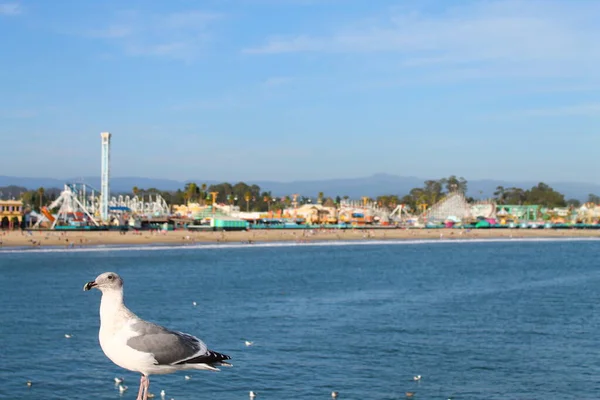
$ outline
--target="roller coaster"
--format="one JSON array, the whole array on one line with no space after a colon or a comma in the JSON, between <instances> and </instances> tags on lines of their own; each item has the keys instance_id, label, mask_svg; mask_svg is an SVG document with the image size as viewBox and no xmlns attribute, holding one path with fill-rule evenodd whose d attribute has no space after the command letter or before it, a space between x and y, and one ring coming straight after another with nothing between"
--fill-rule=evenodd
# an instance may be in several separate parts
<instances>
[{"instance_id":1,"label":"roller coaster","mask_svg":"<svg viewBox=\"0 0 600 400\"><path fill-rule=\"evenodd\" d=\"M86 226L100 226L101 216L101 198L100 191L87 184L81 183L66 183L60 195L48 207L42 207L41 212L45 217L38 220L34 227L39 227L41 223L48 222L53 230L57 225ZM126 217L148 218L163 217L169 215L170 209L166 201L158 194L153 195L137 196L120 195L111 197L109 201L109 221L116 217L128 216Z\"/></svg>"}]
</instances>

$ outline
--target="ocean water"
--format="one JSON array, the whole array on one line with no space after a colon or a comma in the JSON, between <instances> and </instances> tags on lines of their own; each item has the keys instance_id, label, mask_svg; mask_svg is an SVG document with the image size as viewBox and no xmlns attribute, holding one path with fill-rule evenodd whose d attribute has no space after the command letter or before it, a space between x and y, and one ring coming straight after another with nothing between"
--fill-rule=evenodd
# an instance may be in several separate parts
<instances>
[{"instance_id":1,"label":"ocean water","mask_svg":"<svg viewBox=\"0 0 600 400\"><path fill-rule=\"evenodd\" d=\"M218 372L194 371L151 377L150 391L156 395L164 388L168 399L247 399L250 389L258 393L257 399L328 399L332 390L340 391L339 399L406 399L406 392L415 392L413 399L597 399L600 392L600 307L600 240L501 240L462 242L341 243L317 245L217 245L180 248L172 247L65 250L0 250L0 399L136 399L139 374L119 369L104 356L98 342L100 292L82 292L83 284L105 271L117 271L125 281L125 301L140 317L201 337L211 349L231 355L234 366ZM121 395L112 380L123 375L130 390ZM255 344L248 348L243 341L251 340ZM413 382L414 375L422 375L420 382Z\"/></svg>"}]
</instances>

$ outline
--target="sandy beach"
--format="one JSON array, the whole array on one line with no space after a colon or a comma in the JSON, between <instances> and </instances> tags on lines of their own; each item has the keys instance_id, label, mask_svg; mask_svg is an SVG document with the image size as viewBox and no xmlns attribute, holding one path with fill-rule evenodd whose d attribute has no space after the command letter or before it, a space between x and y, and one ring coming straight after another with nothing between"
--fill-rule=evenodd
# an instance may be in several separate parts
<instances>
[{"instance_id":1,"label":"sandy beach","mask_svg":"<svg viewBox=\"0 0 600 400\"><path fill-rule=\"evenodd\" d=\"M146 231L121 233L117 231L93 232L23 231L7 231L0 233L0 247L47 247L51 246L76 247L103 245L193 244L205 243L279 242L286 241L307 242L333 240L380 240L425 239L445 239L520 238L571 238L575 237L600 238L600 230L564 229L487 229L473 230L443 229L393 229L339 230L323 229L321 230L266 230L215 232L194 232L182 230L163 232L154 232Z\"/></svg>"}]
</instances>

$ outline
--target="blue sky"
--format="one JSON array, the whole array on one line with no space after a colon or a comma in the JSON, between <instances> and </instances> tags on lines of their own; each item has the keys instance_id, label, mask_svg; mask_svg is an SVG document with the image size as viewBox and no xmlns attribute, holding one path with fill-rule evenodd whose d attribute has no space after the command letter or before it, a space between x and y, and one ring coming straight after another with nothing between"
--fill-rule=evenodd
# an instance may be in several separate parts
<instances>
[{"instance_id":1,"label":"blue sky","mask_svg":"<svg viewBox=\"0 0 600 400\"><path fill-rule=\"evenodd\" d=\"M449 1L445 0L236 0L104 1L100 2L29 0L0 3L0 138L11 147L0 156L0 175L70 177L100 175L100 131L113 132L112 176L137 176L178 179L255 180L288 180L354 177L382 172L405 176L440 177L455 174L474 180L483 178L599 182L596 161L600 147L600 45L600 1L570 0Z\"/></svg>"}]
</instances>

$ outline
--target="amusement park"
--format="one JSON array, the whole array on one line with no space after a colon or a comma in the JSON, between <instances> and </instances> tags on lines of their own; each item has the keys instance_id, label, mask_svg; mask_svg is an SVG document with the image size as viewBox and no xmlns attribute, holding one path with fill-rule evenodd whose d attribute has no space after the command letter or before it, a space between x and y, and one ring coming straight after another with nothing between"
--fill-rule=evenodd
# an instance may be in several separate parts
<instances>
[{"instance_id":1,"label":"amusement park","mask_svg":"<svg viewBox=\"0 0 600 400\"><path fill-rule=\"evenodd\" d=\"M169 206L160 195L134 196L111 196L110 187L110 162L111 134L104 131L101 135L101 185L99 190L88 184L74 182L66 183L57 198L48 205L41 206L39 214L32 211L26 213L22 203L13 199L14 205L0 205L0 218L3 214L18 216L18 220L8 220L8 225L13 226L21 222L29 228L36 229L65 230L107 230L112 228L125 229L129 227L141 228L142 220L156 227L162 223L166 223L170 212Z\"/></svg>"},{"instance_id":2,"label":"amusement park","mask_svg":"<svg viewBox=\"0 0 600 400\"><path fill-rule=\"evenodd\" d=\"M266 195L261 200L268 206L266 211L252 211L248 205L258 196L248 192L236 195L230 190L219 186L221 193L211 186L204 196L189 197L179 204L171 204L159 193L111 194L110 171L112 133L101 132L101 169L100 190L84 182L67 182L55 199L45 205L40 204L38 213L18 200L0 200L0 221L3 229L20 227L29 229L90 231L99 230L141 230L145 229L166 230L184 229L191 230L216 230L346 228L571 228L599 228L600 206L591 202L575 207L543 207L539 205L499 204L494 199L475 201L467 199L463 191L450 190L432 204L421 202L413 206L363 197L359 199L325 199L321 194L315 199L297 194L281 197ZM245 201L245 210L239 205Z\"/></svg>"}]
</instances>

